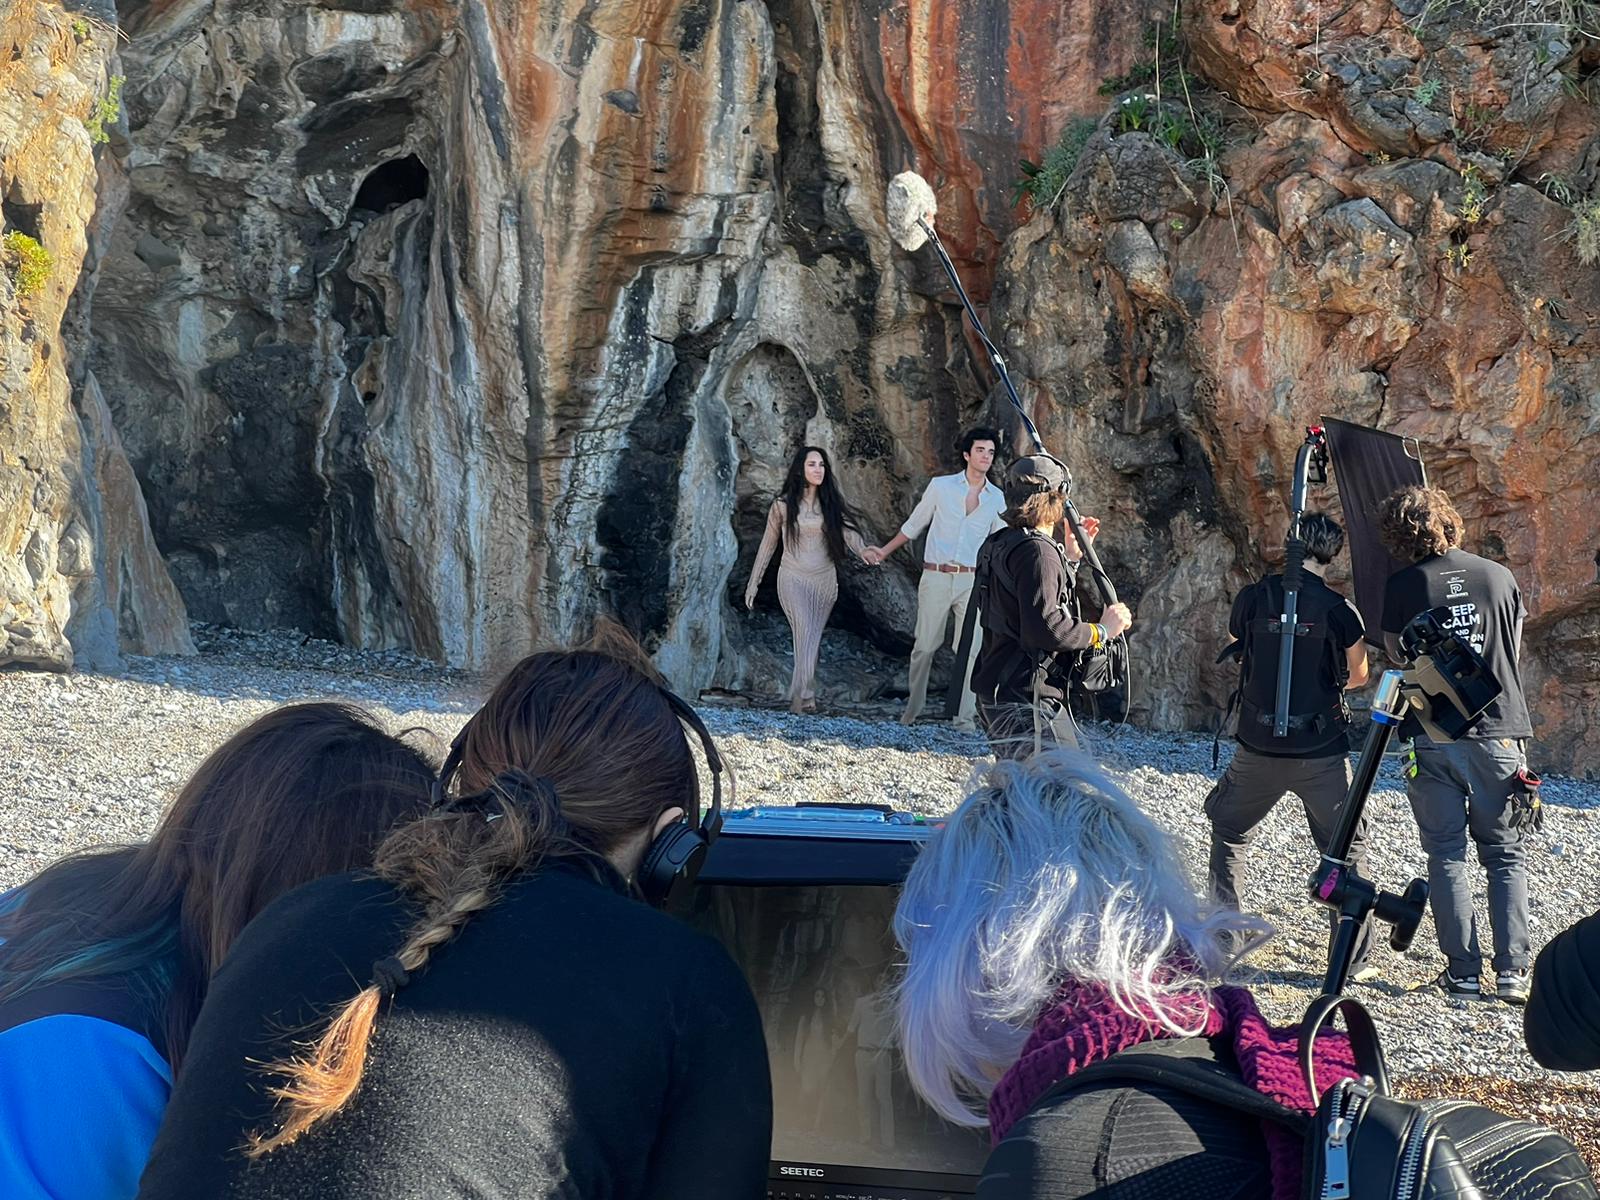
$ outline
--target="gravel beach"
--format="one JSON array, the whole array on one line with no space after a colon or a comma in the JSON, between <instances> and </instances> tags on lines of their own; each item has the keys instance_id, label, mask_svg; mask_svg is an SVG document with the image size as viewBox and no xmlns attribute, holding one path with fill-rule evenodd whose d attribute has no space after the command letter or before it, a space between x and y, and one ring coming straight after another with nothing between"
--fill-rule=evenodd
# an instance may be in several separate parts
<instances>
[{"instance_id":1,"label":"gravel beach","mask_svg":"<svg viewBox=\"0 0 1600 1200\"><path fill-rule=\"evenodd\" d=\"M67 849L146 837L170 796L207 752L238 726L285 700L337 697L370 706L395 727L421 727L437 737L438 755L486 691L485 681L407 655L356 651L284 633L244 634L199 626L197 658L131 658L119 675L0 672L0 759L11 766L0 807L0 889L17 884ZM932 816L956 805L986 749L980 738L931 723L905 729L883 715L800 717L760 707L708 703L702 713L736 773L738 805L864 800ZM1407 994L1441 966L1430 920L1426 919L1411 951L1397 956L1384 942L1373 956L1383 978L1356 991L1375 1013L1394 1071L1415 1091L1457 1076L1456 1092L1478 1080L1510 1111L1513 1100L1592 1147L1600 1124L1600 1096L1592 1076L1564 1076L1539 1069L1522 1047L1521 1010L1496 1002ZM1295 1020L1321 981L1325 926L1323 915L1302 894L1313 856L1300 807L1291 799L1279 805L1258 836L1247 897L1280 931L1245 973L1274 1019ZM1543 790L1549 818L1528 856L1535 946L1600 906L1600 784L1549 777ZM1200 805L1213 780L1209 737L1090 727L1091 747L1148 810L1183 840L1196 873L1202 872L1207 831ZM1394 759L1390 759L1370 803L1373 877L1395 890L1426 868Z\"/></svg>"}]
</instances>

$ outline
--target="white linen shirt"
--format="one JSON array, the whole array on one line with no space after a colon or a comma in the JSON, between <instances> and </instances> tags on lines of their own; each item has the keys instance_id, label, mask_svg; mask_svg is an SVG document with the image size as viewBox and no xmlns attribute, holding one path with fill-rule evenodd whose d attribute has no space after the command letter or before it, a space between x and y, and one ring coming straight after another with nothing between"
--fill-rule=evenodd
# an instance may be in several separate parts
<instances>
[{"instance_id":1,"label":"white linen shirt","mask_svg":"<svg viewBox=\"0 0 1600 1200\"><path fill-rule=\"evenodd\" d=\"M909 540L928 530L923 556L925 562L975 567L979 548L990 533L1004 526L1001 515L1005 508L1003 492L992 483L986 482L973 513L967 514L965 505L969 487L964 471L931 479L922 497L899 531Z\"/></svg>"}]
</instances>

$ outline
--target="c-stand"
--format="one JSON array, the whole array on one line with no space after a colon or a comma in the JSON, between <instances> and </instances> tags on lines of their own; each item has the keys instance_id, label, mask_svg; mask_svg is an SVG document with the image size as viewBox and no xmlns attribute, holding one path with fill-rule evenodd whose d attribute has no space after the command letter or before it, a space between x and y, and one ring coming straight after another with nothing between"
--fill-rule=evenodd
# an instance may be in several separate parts
<instances>
[{"instance_id":1,"label":"c-stand","mask_svg":"<svg viewBox=\"0 0 1600 1200\"><path fill-rule=\"evenodd\" d=\"M1372 723L1347 795L1336 831L1309 882L1312 898L1337 910L1339 917L1323 986L1324 995L1336 995L1344 990L1358 934L1370 913L1393 926L1389 945L1399 953L1410 947L1426 907L1428 886L1425 880L1413 877L1403 894L1382 891L1360 875L1349 862L1352 843L1369 795L1395 728L1400 724L1406 707L1402 671L1390 670L1383 673L1372 708Z\"/></svg>"}]
</instances>

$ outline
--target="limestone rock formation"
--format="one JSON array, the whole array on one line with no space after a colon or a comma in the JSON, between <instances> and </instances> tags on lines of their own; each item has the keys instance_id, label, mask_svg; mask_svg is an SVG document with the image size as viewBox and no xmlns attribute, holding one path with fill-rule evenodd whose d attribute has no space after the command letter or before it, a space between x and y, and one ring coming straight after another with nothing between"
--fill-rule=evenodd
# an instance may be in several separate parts
<instances>
[{"instance_id":1,"label":"limestone rock formation","mask_svg":"<svg viewBox=\"0 0 1600 1200\"><path fill-rule=\"evenodd\" d=\"M1524 652L1541 758L1566 770L1590 770L1600 679L1600 471L1595 470L1600 391L1594 329L1600 316L1600 269L1577 255L1597 144L1586 97L1571 94L1577 39L1552 26L1497 26L1486 9L1427 5L1426 21L1384 2L1312 6L1211 1L1188 7L1185 29L1204 82L1250 107L1252 125L1209 165L1188 151L1187 123L1207 118L1170 93L1136 127L1113 108L1084 148L1059 209L1040 214L1009 243L996 287L996 316L1055 439L1070 452L1085 507L1111 515L1101 551L1133 587L1142 619L1135 647L1143 684L1136 711L1155 726L1205 725L1233 684L1210 660L1223 639L1231 592L1281 550L1293 456L1305 426L1330 415L1419 438L1430 479L1453 495L1469 525L1468 547L1505 562L1521 581L1530 613ZM1316 498L1338 510L1332 488ZM1568 177L1549 187L1557 162Z\"/></svg>"},{"instance_id":2,"label":"limestone rock formation","mask_svg":"<svg viewBox=\"0 0 1600 1200\"><path fill-rule=\"evenodd\" d=\"M1137 610L1135 718L1163 727L1208 725L1229 684L1211 665L1231 594L1280 544L1288 469L1304 423L1337 415L1421 438L1432 476L1458 496L1477 547L1510 563L1529 597L1528 657L1546 761L1582 770L1600 693L1596 435L1600 126L1587 95L1600 44L1562 23L1579 10L1552 0L1514 0L1512 20L1477 0L1185 0L1179 38L1151 0L986 0L937 6L900 0L460 0L123 0L117 67L109 30L35 0L17 0L3 21L16 51L0 69L0 169L7 229L28 225L55 257L47 289L21 300L11 257L0 272L0 662L53 664L184 644L183 613L229 625L285 626L489 670L610 610L632 624L679 687L781 688L778 618L740 619L734 606L789 453L804 440L825 445L877 537L889 537L963 425L1004 412L935 261L890 246L880 209L886 179L914 167L936 186L942 233L1001 337L1052 446L1072 462L1083 509L1105 517L1104 556ZM917 566L905 555L885 569L844 572L835 696L882 692L896 677L861 664L907 648ZM1076 117L1099 118L1059 198L1018 229L1012 182ZM115 72L127 78L95 178L87 127Z\"/></svg>"},{"instance_id":3,"label":"limestone rock formation","mask_svg":"<svg viewBox=\"0 0 1600 1200\"><path fill-rule=\"evenodd\" d=\"M116 30L91 10L75 14L43 0L17 0L0 15L0 200L3 204L0 258L0 662L59 669L115 663L120 649L142 653L192 650L184 607L150 538L143 500L93 376L80 370L69 380L71 331L62 328L95 225L97 180L93 140L116 115L101 108L109 88Z\"/></svg>"},{"instance_id":4,"label":"limestone rock formation","mask_svg":"<svg viewBox=\"0 0 1600 1200\"><path fill-rule=\"evenodd\" d=\"M939 187L951 243L979 284L1015 221L1009 193L1016 166L1134 56L1113 19L1142 17L1144 4L1085 5L937 6L699 0L436 5L125 1L128 199L100 272L91 358L150 503L152 528L195 617L229 624L292 625L369 646L404 645L452 663L493 668L543 638L567 638L604 607L636 627L680 686L743 680L742 631L724 597L738 592L788 454L805 439L831 448L846 490L888 537L933 469L945 469L954 433L981 408L956 311L933 264L895 252L882 230L883 181L915 164ZM892 652L904 651L913 603L914 565L848 573L839 619Z\"/></svg>"}]
</instances>

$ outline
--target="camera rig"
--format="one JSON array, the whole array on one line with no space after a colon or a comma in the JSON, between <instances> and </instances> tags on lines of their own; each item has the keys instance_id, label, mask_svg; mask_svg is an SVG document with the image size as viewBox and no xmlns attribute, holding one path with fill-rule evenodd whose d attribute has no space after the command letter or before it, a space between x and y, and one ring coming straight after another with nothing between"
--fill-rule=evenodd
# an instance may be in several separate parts
<instances>
[{"instance_id":1,"label":"camera rig","mask_svg":"<svg viewBox=\"0 0 1600 1200\"><path fill-rule=\"evenodd\" d=\"M1350 861L1351 845L1393 733L1408 716L1414 717L1433 742L1451 742L1469 733L1502 690L1485 660L1460 636L1447 630L1448 609L1431 609L1410 620L1400 636L1400 649L1410 666L1383 673L1371 709L1371 724L1333 836L1308 884L1312 899L1337 911L1338 923L1323 985L1324 998L1343 992L1359 931L1370 915L1392 926L1389 945L1397 951L1407 950L1414 938L1427 904L1428 884L1414 877L1400 894L1382 890L1355 871Z\"/></svg>"}]
</instances>

